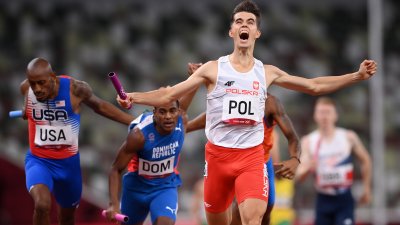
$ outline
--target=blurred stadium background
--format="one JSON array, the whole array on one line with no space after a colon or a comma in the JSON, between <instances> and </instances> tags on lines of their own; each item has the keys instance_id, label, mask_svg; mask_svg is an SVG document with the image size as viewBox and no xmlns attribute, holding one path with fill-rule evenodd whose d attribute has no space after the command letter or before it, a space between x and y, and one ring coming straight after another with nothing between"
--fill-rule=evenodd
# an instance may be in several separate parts
<instances>
[{"instance_id":1,"label":"blurred stadium background","mask_svg":"<svg viewBox=\"0 0 400 225\"><path fill-rule=\"evenodd\" d=\"M43 0L39 1L18 0L14 1L0 1L0 101L0 224L31 224L33 203L25 189L23 166L24 156L27 149L27 121L8 118L8 111L22 108L23 100L19 92L19 84L25 77L26 64L34 57L43 57L49 60L57 74L67 74L86 81L92 86L97 95L115 104L116 93L107 78L107 72L117 71L127 90L147 91L166 85L172 85L186 78L187 62L204 62L232 52L232 42L228 36L230 14L238 0L204 0L200 1L176 0L161 1L123 0ZM400 21L400 0L375 0L382 8L372 8L381 12L381 31L378 27L378 39L370 41L374 35L371 31L368 4L367 0L287 0L271 1L256 1L262 9L262 35L256 44L255 56L267 64L273 64L292 74L308 77L320 75L333 75L357 70L360 63L365 57L378 56L379 74L381 95L376 98L370 81L364 82L330 95L338 101L340 112L339 125L355 130L360 136L374 158L374 168L382 168L381 173L374 173L374 192L378 196L370 207L358 207L357 212L358 224L400 224L400 117ZM83 201L77 213L77 224L107 224L99 215L100 208L106 208L108 201L108 171L119 147L126 136L126 127L100 117L86 107L83 111L80 139L80 150L84 181ZM206 140L203 131L187 135L184 151L181 156L180 169L184 183L180 190L180 207L177 224L193 224L193 217L189 212L194 183L202 176L204 159L203 146ZM300 136L305 134L313 129L312 108L315 97L274 87L270 90L281 99ZM294 203L297 216L296 224L310 224L313 218L314 194L311 178L306 184L296 185ZM205 110L205 90L201 89L196 96L189 113L192 118ZM382 141L372 143L375 126L381 127L378 131ZM357 173L353 192L356 197L361 184ZM371 115L378 106L378 124L373 125ZM139 115L146 107L136 106L130 112ZM373 45L382 38L382 52ZM282 159L286 157L285 142L281 144Z\"/></svg>"}]
</instances>

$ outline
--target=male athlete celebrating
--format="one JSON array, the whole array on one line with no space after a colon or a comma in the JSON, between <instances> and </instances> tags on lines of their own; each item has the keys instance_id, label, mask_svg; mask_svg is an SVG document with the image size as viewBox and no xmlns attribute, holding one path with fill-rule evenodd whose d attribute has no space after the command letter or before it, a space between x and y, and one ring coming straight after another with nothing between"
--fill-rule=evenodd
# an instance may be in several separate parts
<instances>
[{"instance_id":1,"label":"male athlete celebrating","mask_svg":"<svg viewBox=\"0 0 400 225\"><path fill-rule=\"evenodd\" d=\"M138 92L128 93L128 99L124 100L118 99L119 103L124 107L132 103L159 106L172 102L189 92L197 89L200 85L205 84L208 90L207 99L207 119L205 132L208 140L206 147L206 165L207 177L205 181L205 203L207 218L209 225L227 225L230 221L229 207L235 195L238 201L243 225L260 224L267 205L267 195L265 191L268 183L264 172L263 149L262 145L264 134L263 122L265 101L267 94L267 87L272 84L314 95L332 92L349 85L369 78L376 72L377 66L373 60L366 60L361 63L358 71L340 76L328 76L309 79L290 75L276 67L271 65L266 65L253 57L255 42L261 35L260 27L261 15L258 6L251 1L244 1L236 6L232 14L229 35L233 40L234 46L233 52L229 55L221 57L217 60L207 62L186 80L174 86L154 91L143 93Z\"/></svg>"}]
</instances>

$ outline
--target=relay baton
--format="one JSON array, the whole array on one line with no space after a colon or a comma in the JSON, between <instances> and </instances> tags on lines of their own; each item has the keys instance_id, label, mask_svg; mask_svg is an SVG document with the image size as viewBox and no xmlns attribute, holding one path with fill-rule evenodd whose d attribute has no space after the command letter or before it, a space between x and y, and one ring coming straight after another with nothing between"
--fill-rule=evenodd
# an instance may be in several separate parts
<instances>
[{"instance_id":1,"label":"relay baton","mask_svg":"<svg viewBox=\"0 0 400 225\"><path fill-rule=\"evenodd\" d=\"M121 222L125 222L125 223L129 221L129 217L125 215L121 214L117 214L119 213L115 214L114 218L118 221ZM106 217L106 210L103 210L102 212L102 216L105 217Z\"/></svg>"},{"instance_id":2,"label":"relay baton","mask_svg":"<svg viewBox=\"0 0 400 225\"><path fill-rule=\"evenodd\" d=\"M18 110L14 111L10 111L9 113L9 117L11 118L15 118L22 117L23 115L23 114L22 110Z\"/></svg>"},{"instance_id":3,"label":"relay baton","mask_svg":"<svg viewBox=\"0 0 400 225\"><path fill-rule=\"evenodd\" d=\"M118 78L117 73L113 72L110 72L108 75L109 78L113 84L113 85L119 96L122 100L125 100L128 96L127 97L126 93L123 88L121 83L120 82ZM132 103L131 105L130 103L128 108L129 110L132 106Z\"/></svg>"}]
</instances>

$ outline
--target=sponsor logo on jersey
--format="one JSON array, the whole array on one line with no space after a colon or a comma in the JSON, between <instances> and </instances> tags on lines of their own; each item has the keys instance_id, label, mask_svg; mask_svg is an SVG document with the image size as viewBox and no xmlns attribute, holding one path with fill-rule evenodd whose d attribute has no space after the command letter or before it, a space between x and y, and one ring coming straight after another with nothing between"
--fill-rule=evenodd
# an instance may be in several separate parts
<instances>
[{"instance_id":1,"label":"sponsor logo on jersey","mask_svg":"<svg viewBox=\"0 0 400 225\"><path fill-rule=\"evenodd\" d=\"M243 95L258 96L258 91L250 90L235 88L227 88L226 91L226 93L236 94Z\"/></svg>"},{"instance_id":2,"label":"sponsor logo on jersey","mask_svg":"<svg viewBox=\"0 0 400 225\"><path fill-rule=\"evenodd\" d=\"M223 85L228 86L229 86L229 87L233 85L235 81L228 81Z\"/></svg>"}]
</instances>

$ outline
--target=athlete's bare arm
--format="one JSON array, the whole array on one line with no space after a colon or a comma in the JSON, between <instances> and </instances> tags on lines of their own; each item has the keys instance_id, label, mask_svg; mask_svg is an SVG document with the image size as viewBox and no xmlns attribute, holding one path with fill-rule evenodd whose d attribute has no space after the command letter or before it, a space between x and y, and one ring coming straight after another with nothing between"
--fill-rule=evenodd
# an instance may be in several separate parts
<instances>
[{"instance_id":1,"label":"athlete's bare arm","mask_svg":"<svg viewBox=\"0 0 400 225\"><path fill-rule=\"evenodd\" d=\"M197 88L196 88L182 97L181 97L179 101L180 103L180 107L181 113L183 120L185 132L187 131L187 126L188 120L187 111L192 101L195 94L196 94ZM197 69L201 67L202 64L200 63L188 63L188 76L190 77Z\"/></svg>"},{"instance_id":2,"label":"athlete's bare arm","mask_svg":"<svg viewBox=\"0 0 400 225\"><path fill-rule=\"evenodd\" d=\"M112 104L96 96L93 92L91 87L86 82L78 80L71 79L71 93L72 91L71 99L71 103L75 112L78 113L80 110L80 105L82 101L84 103L91 108L97 113L112 120L125 124L129 125L134 118L133 116L129 114L122 111Z\"/></svg>"},{"instance_id":3,"label":"athlete's bare arm","mask_svg":"<svg viewBox=\"0 0 400 225\"><path fill-rule=\"evenodd\" d=\"M362 204L369 204L371 200L371 175L372 165L370 156L368 152L358 136L354 131L348 131L347 135L352 145L352 150L354 154L360 162L360 166L363 185L363 192L359 201Z\"/></svg>"},{"instance_id":4,"label":"athlete's bare arm","mask_svg":"<svg viewBox=\"0 0 400 225\"><path fill-rule=\"evenodd\" d=\"M25 109L26 111L26 105L27 95L29 88L29 83L27 79L25 79L22 83L21 81L20 88L20 92L24 97L24 102L22 110L23 118L23 119L27 119L26 113Z\"/></svg>"},{"instance_id":5,"label":"athlete's bare arm","mask_svg":"<svg viewBox=\"0 0 400 225\"><path fill-rule=\"evenodd\" d=\"M298 135L297 134L290 119L284 110L283 106L280 102L276 97L272 95L268 95L265 108L266 110L265 114L267 118L271 118L276 121L286 138L288 142L288 147L290 159L279 163L274 163L274 166L276 166L280 169L274 172L279 176L281 176L289 179L293 179L297 168L300 163L300 156L301 152Z\"/></svg>"},{"instance_id":6,"label":"athlete's bare arm","mask_svg":"<svg viewBox=\"0 0 400 225\"><path fill-rule=\"evenodd\" d=\"M145 139L142 132L138 128L134 128L128 135L126 141L122 144L120 148L117 156L112 166L111 170L109 174L109 190L110 206L107 212L107 216L109 220L113 220L114 214L120 212L119 205L120 207L120 198L119 194L121 189L121 177L129 162L135 154L139 151L144 147Z\"/></svg>"},{"instance_id":7,"label":"athlete's bare arm","mask_svg":"<svg viewBox=\"0 0 400 225\"><path fill-rule=\"evenodd\" d=\"M276 67L271 65L264 65L265 73L269 75L266 77L268 85L275 84L282 87L289 89L306 93L312 95L320 95L330 93L363 80L367 80L374 75L377 69L377 65L375 61L371 60L364 60L360 65L359 70L356 72L342 75L338 76L325 76L309 79L297 76L292 76Z\"/></svg>"},{"instance_id":8,"label":"athlete's bare arm","mask_svg":"<svg viewBox=\"0 0 400 225\"><path fill-rule=\"evenodd\" d=\"M217 74L217 68L218 66L217 61L209 61L194 72L188 79L173 86L164 88L158 90L147 92L136 92L128 93L128 99L124 101L118 97L117 100L122 107L127 107L128 103L139 104L154 106L158 107L169 103L180 98L186 94L198 88L203 84L206 85L207 89L210 90L214 87Z\"/></svg>"},{"instance_id":9,"label":"athlete's bare arm","mask_svg":"<svg viewBox=\"0 0 400 225\"><path fill-rule=\"evenodd\" d=\"M203 129L205 128L206 120L206 114L204 111L203 113L199 115L194 119L189 121L187 127L187 133L198 130Z\"/></svg>"},{"instance_id":10,"label":"athlete's bare arm","mask_svg":"<svg viewBox=\"0 0 400 225\"><path fill-rule=\"evenodd\" d=\"M309 149L310 143L309 136L307 135L301 139L301 147L302 151L301 158L300 158L302 163L298 166L296 173L295 179L300 182L304 181L310 173L314 171L315 169L315 163L310 152L310 147Z\"/></svg>"}]
</instances>

